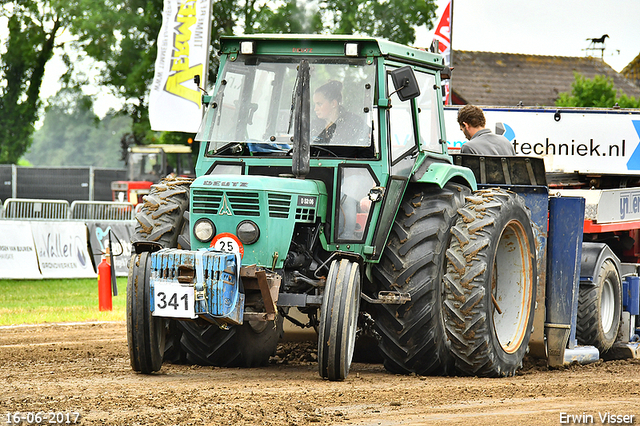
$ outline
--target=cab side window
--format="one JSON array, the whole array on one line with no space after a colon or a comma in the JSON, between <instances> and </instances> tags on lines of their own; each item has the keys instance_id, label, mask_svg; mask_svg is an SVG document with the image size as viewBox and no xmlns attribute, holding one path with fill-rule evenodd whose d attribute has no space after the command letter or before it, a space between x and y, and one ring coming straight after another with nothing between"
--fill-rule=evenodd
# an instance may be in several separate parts
<instances>
[{"instance_id":1,"label":"cab side window","mask_svg":"<svg viewBox=\"0 0 640 426\"><path fill-rule=\"evenodd\" d=\"M420 94L417 100L419 113L418 118L420 133L420 144L423 149L434 152L441 153L442 147L440 142L441 136L441 131L438 118L438 100L435 76L427 73L415 70L415 75L420 88Z\"/></svg>"},{"instance_id":2,"label":"cab side window","mask_svg":"<svg viewBox=\"0 0 640 426\"><path fill-rule=\"evenodd\" d=\"M389 109L389 132L392 164L396 163L405 155L410 151L415 148L415 133L412 109L413 101L401 101L396 93L390 96L392 108ZM387 77L387 89L389 94L394 91L394 87L390 74Z\"/></svg>"}]
</instances>

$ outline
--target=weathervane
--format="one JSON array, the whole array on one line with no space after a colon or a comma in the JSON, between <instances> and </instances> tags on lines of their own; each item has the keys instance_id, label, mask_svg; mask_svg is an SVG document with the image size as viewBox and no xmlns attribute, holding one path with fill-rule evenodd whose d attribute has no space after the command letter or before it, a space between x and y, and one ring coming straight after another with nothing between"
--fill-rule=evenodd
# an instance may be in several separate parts
<instances>
[{"instance_id":1,"label":"weathervane","mask_svg":"<svg viewBox=\"0 0 640 426\"><path fill-rule=\"evenodd\" d=\"M585 39L590 42L589 46L585 49L587 52L600 50L601 60L604 56L605 44L605 39L609 37L607 33L598 38L589 38ZM593 56L588 53L587 56Z\"/></svg>"}]
</instances>

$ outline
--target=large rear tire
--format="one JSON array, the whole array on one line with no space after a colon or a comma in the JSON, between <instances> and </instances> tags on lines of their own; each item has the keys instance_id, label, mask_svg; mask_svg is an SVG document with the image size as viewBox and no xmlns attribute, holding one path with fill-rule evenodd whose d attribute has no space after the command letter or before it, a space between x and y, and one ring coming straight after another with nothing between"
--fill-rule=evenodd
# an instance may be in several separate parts
<instances>
[{"instance_id":1,"label":"large rear tire","mask_svg":"<svg viewBox=\"0 0 640 426\"><path fill-rule=\"evenodd\" d=\"M373 266L373 280L378 290L403 292L411 294L411 301L401 305L377 305L376 328L382 339L379 346L384 360L385 368L393 373L431 375L442 375L451 373L453 364L449 351L449 344L446 338L442 313L442 280L445 268L445 252L451 238L450 230L457 218L457 209L464 204L465 197L471 190L459 184L449 183L442 189L435 187L427 188L423 186L409 187L397 215L386 247L378 264Z\"/></svg>"},{"instance_id":2,"label":"large rear tire","mask_svg":"<svg viewBox=\"0 0 640 426\"><path fill-rule=\"evenodd\" d=\"M228 330L222 329L218 325L195 322L180 321L178 324L182 332L181 346L186 352L186 358L188 362L199 365L225 367L259 367L267 364L270 357L274 355L279 341L283 333L283 316L278 314L276 321L264 321L247 322L240 326L230 326Z\"/></svg>"},{"instance_id":3,"label":"large rear tire","mask_svg":"<svg viewBox=\"0 0 640 426\"><path fill-rule=\"evenodd\" d=\"M150 285L149 281L150 255L148 252L134 255L131 260L127 289L127 336L132 370L147 374L159 371L162 365L168 324L163 318L153 317L150 311Z\"/></svg>"},{"instance_id":4,"label":"large rear tire","mask_svg":"<svg viewBox=\"0 0 640 426\"><path fill-rule=\"evenodd\" d=\"M621 302L622 293L621 282L619 274L612 259L604 257L596 271L599 271L595 285L581 285L579 291L579 299L576 332L578 343L582 345L594 345L602 354L612 347L616 340L620 323L622 300Z\"/></svg>"},{"instance_id":5,"label":"large rear tire","mask_svg":"<svg viewBox=\"0 0 640 426\"><path fill-rule=\"evenodd\" d=\"M498 189L476 191L464 207L459 209L460 217L451 231L454 237L447 252L448 266L444 281L446 298L445 305L446 329L458 370L466 374L484 377L512 376L520 366L527 349L533 322L536 290L536 266L535 245L529 213L523 199L515 193Z\"/></svg>"},{"instance_id":6,"label":"large rear tire","mask_svg":"<svg viewBox=\"0 0 640 426\"><path fill-rule=\"evenodd\" d=\"M144 197L144 203L140 211L136 216L137 225L132 239L132 243L137 252L152 251L162 248L178 248L178 237L182 234L185 214L189 206L189 187L192 181L191 179L177 178L167 178L152 186L149 194Z\"/></svg>"},{"instance_id":7,"label":"large rear tire","mask_svg":"<svg viewBox=\"0 0 640 426\"><path fill-rule=\"evenodd\" d=\"M358 264L346 259L332 261L327 279L323 297L318 335L318 360L320 376L333 381L342 381L347 377L353 357L355 344L361 291L361 278Z\"/></svg>"}]
</instances>

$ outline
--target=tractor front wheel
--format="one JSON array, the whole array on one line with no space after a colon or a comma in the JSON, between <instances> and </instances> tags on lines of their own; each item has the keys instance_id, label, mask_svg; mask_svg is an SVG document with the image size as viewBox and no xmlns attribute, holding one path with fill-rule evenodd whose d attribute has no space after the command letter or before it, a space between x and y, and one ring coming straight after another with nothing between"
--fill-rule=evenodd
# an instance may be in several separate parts
<instances>
[{"instance_id":1,"label":"tractor front wheel","mask_svg":"<svg viewBox=\"0 0 640 426\"><path fill-rule=\"evenodd\" d=\"M358 264L346 259L332 261L325 287L320 317L320 322L318 334L318 359L320 376L333 381L341 381L347 377L353 356L355 344L361 291L361 278Z\"/></svg>"},{"instance_id":2,"label":"tractor front wheel","mask_svg":"<svg viewBox=\"0 0 640 426\"><path fill-rule=\"evenodd\" d=\"M150 309L150 284L149 280L150 262L150 253L144 252L134 255L131 259L127 288L127 336L130 355L130 362L133 370L148 374L160 370L162 365L167 333L167 322L162 318L152 316Z\"/></svg>"}]
</instances>

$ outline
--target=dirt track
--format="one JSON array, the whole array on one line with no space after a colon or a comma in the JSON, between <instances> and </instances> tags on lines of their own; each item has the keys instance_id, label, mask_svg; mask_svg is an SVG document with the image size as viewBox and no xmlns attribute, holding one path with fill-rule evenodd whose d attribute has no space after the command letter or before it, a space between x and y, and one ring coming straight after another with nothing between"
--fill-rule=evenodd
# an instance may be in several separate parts
<instances>
[{"instance_id":1,"label":"dirt track","mask_svg":"<svg viewBox=\"0 0 640 426\"><path fill-rule=\"evenodd\" d=\"M255 369L227 369L165 364L159 374L148 376L136 374L130 370L124 322L101 324L53 325L38 327L0 328L0 381L3 389L0 400L0 423L6 425L8 412L80 412L79 424L132 425L349 425L447 425L470 424L503 425L561 425L561 415L592 415L594 424L602 424L598 414L633 415L633 424L640 424L640 360L615 361L555 370L530 362L515 378L495 379L400 376L387 373L381 365L355 363L347 380L338 384L320 379L314 362L315 348L311 343L285 343L279 350L279 356L270 367Z\"/></svg>"}]
</instances>

